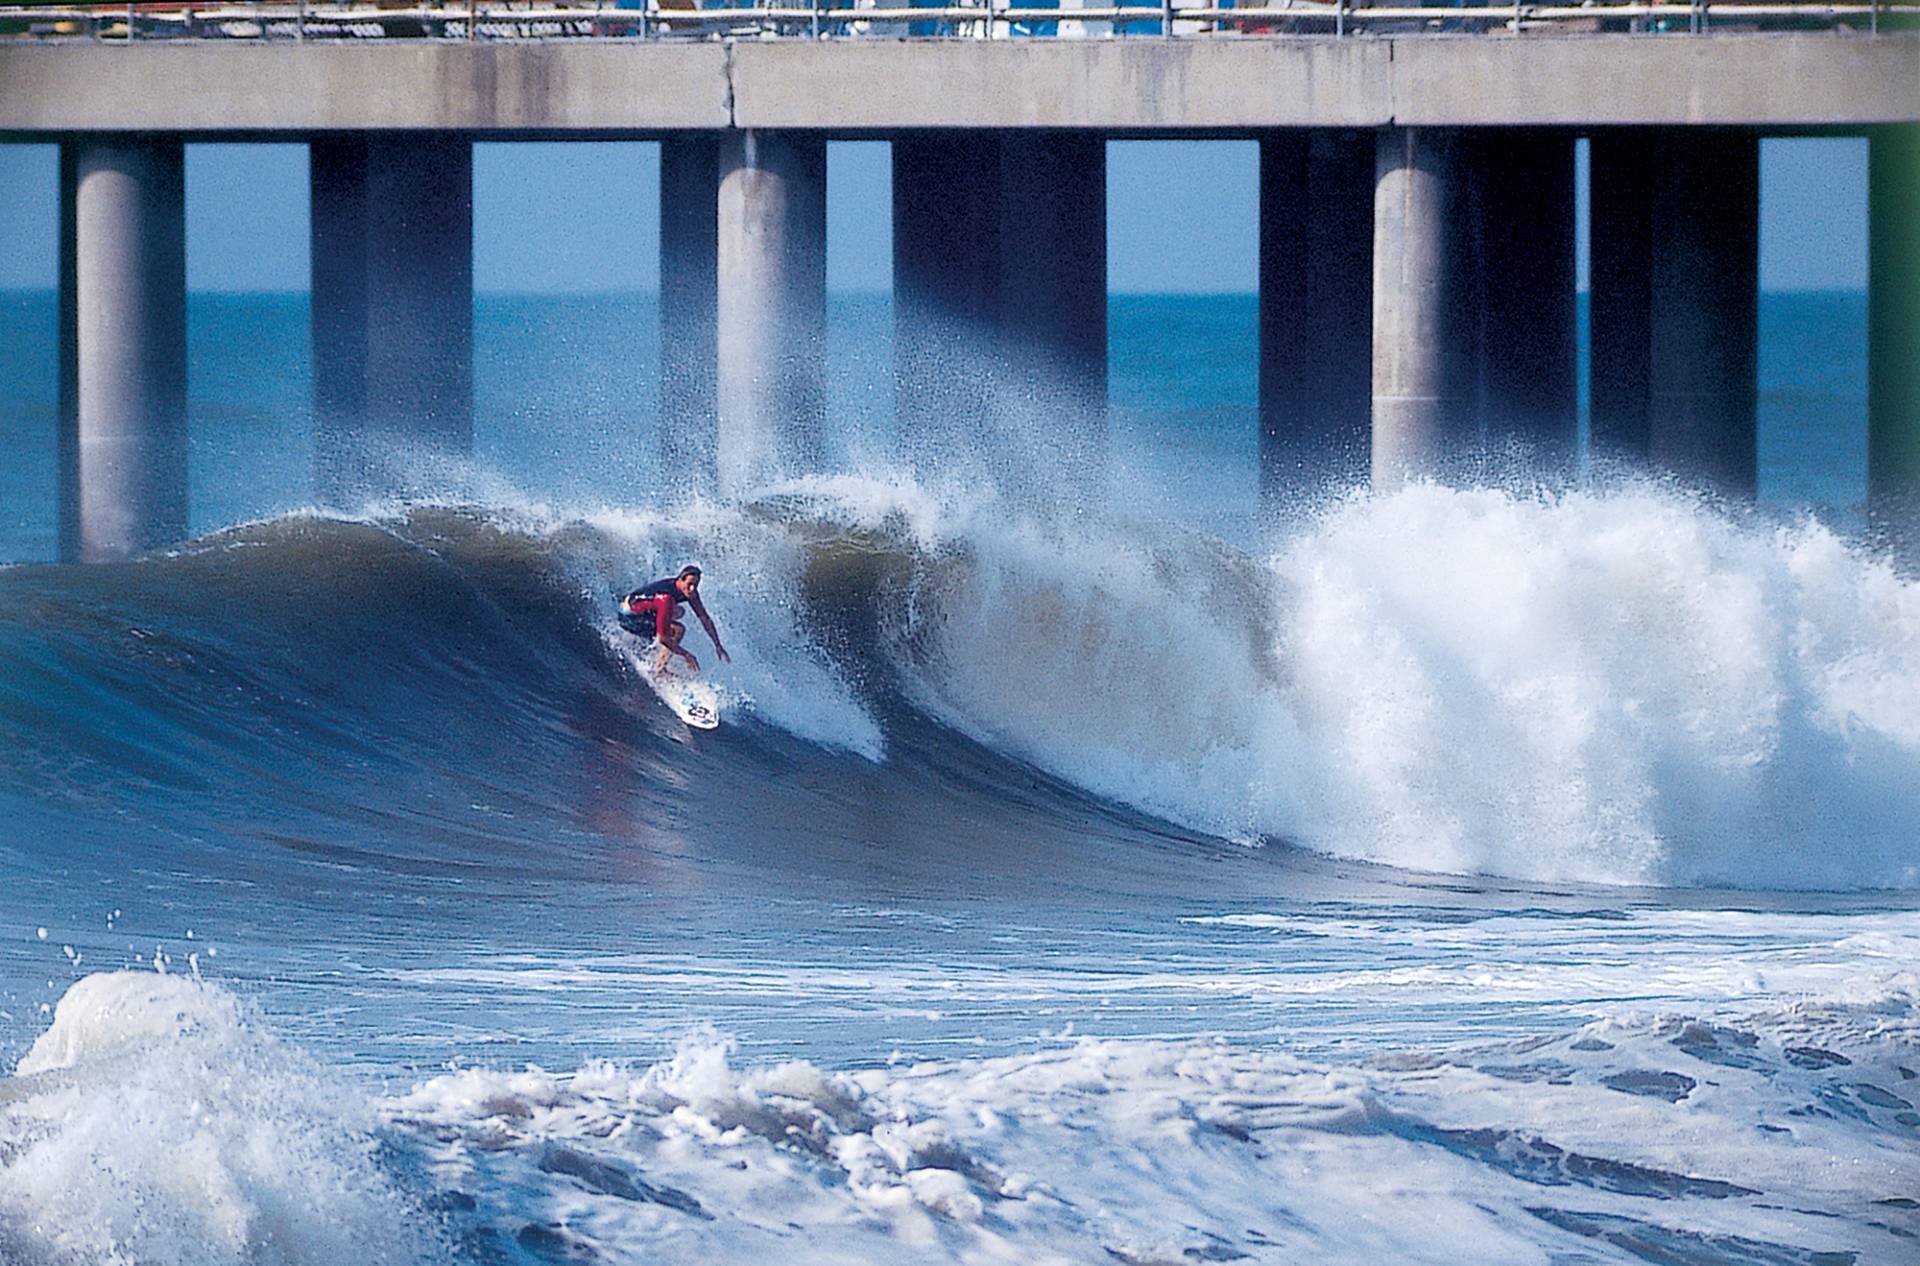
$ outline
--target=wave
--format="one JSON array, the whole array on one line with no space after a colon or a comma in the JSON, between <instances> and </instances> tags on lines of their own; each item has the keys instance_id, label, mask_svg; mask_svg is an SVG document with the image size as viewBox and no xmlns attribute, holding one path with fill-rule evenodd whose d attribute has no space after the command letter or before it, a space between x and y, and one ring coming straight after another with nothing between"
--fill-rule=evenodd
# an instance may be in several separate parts
<instances>
[{"instance_id":1,"label":"wave","mask_svg":"<svg viewBox=\"0 0 1920 1266\"><path fill-rule=\"evenodd\" d=\"M80 978L15 1074L0 1083L0 1245L12 1262L513 1262L684 1260L1134 1262L1283 1260L1448 1262L1607 1258L1617 1248L1650 1260L1800 1264L1897 1259L1920 1233L1911 1198L1920 981L1906 973L1751 1015L1625 1013L1511 1043L1390 1053L1344 1068L1214 1041L1057 1040L1022 1055L830 1071L802 1061L745 1065L724 1035L697 1030L657 1064L592 1064L570 1072L456 1070L383 1095L316 1064L275 1036L219 984L122 971Z\"/></svg>"},{"instance_id":2,"label":"wave","mask_svg":"<svg viewBox=\"0 0 1920 1266\"><path fill-rule=\"evenodd\" d=\"M1920 870L1920 588L1814 522L1775 524L1650 485L1606 493L1522 494L1428 486L1337 501L1258 556L1163 521L1037 514L987 492L845 476L787 484L750 503L639 510L408 504L343 519L309 512L241 526L130 564L0 571L0 741L22 758L0 776L0 797L77 822L156 822L187 842L234 835L350 851L356 839L385 866L440 859L517 871L698 818L711 830L800 830L809 849L879 830L947 831L996 823L1046 849L1040 827L1158 840L1154 820L1219 840L1268 841L1408 869L1625 884L1825 888L1915 886ZM733 721L708 743L689 738L636 680L636 644L612 622L613 594L695 559L735 663L712 667ZM847 808L871 796L901 813L889 826Z\"/></svg>"}]
</instances>

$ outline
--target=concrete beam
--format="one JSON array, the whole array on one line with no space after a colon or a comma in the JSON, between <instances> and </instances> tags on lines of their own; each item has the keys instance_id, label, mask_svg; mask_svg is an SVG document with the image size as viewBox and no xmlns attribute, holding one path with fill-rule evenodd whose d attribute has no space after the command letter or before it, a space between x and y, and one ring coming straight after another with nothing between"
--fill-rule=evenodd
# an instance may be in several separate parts
<instances>
[{"instance_id":1,"label":"concrete beam","mask_svg":"<svg viewBox=\"0 0 1920 1266\"><path fill-rule=\"evenodd\" d=\"M921 40L606 42L176 43L134 48L81 44L0 44L0 136L147 129L230 136L365 130L452 130L509 136L636 135L697 128L831 129L843 134L914 129L1026 128L1223 134L1292 126L1718 125L1851 127L1920 120L1920 33L1848 37L1812 32L1660 37L1593 35L1576 38L1262 37L1177 40Z\"/></svg>"},{"instance_id":2,"label":"concrete beam","mask_svg":"<svg viewBox=\"0 0 1920 1266\"><path fill-rule=\"evenodd\" d=\"M1372 476L1377 488L1392 489L1411 479L1445 476L1479 454L1478 381L1481 344L1474 206L1478 148L1458 130L1392 129L1378 133L1374 217L1372 380Z\"/></svg>"},{"instance_id":3,"label":"concrete beam","mask_svg":"<svg viewBox=\"0 0 1920 1266\"><path fill-rule=\"evenodd\" d=\"M62 295L62 392L62 556L79 562L121 559L184 537L187 531L187 467L184 149L177 139L127 137L69 143L62 158L63 232Z\"/></svg>"},{"instance_id":4,"label":"concrete beam","mask_svg":"<svg viewBox=\"0 0 1920 1266\"><path fill-rule=\"evenodd\" d=\"M729 126L726 47L716 44L390 42L251 43L234 40L131 48L81 44L0 47L0 132L112 131L144 126L191 133L235 134L350 131L617 132Z\"/></svg>"},{"instance_id":5,"label":"concrete beam","mask_svg":"<svg viewBox=\"0 0 1920 1266\"><path fill-rule=\"evenodd\" d=\"M1301 123L1366 126L1385 122L1391 113L1392 49L1386 41L1271 40L1203 41L1021 39L986 41L741 42L733 50L734 113L738 126L799 126L842 129L953 128L1141 129L1184 128L1233 129Z\"/></svg>"},{"instance_id":6,"label":"concrete beam","mask_svg":"<svg viewBox=\"0 0 1920 1266\"><path fill-rule=\"evenodd\" d=\"M717 214L717 335L718 487L722 496L738 496L766 479L817 469L824 430L826 143L822 138L747 131L727 134L721 144Z\"/></svg>"},{"instance_id":7,"label":"concrete beam","mask_svg":"<svg viewBox=\"0 0 1920 1266\"><path fill-rule=\"evenodd\" d=\"M1259 347L1260 481L1263 505L1278 510L1284 498L1363 483L1370 473L1370 375L1368 351L1372 336L1372 218L1376 159L1374 134L1357 130L1274 133L1261 140L1259 227Z\"/></svg>"},{"instance_id":8,"label":"concrete beam","mask_svg":"<svg viewBox=\"0 0 1920 1266\"><path fill-rule=\"evenodd\" d=\"M1717 33L1709 37L1623 35L1562 38L1409 37L1392 40L1393 121L1406 125L1734 125L1859 124L1911 118L1920 105L1920 37L1908 34L1855 39L1810 32L1803 35L1776 33Z\"/></svg>"},{"instance_id":9,"label":"concrete beam","mask_svg":"<svg viewBox=\"0 0 1920 1266\"><path fill-rule=\"evenodd\" d=\"M1649 457L1658 467L1729 496L1752 497L1757 489L1757 404L1759 137L1747 132L1700 133L1674 128L1652 140L1653 166L1650 310Z\"/></svg>"},{"instance_id":10,"label":"concrete beam","mask_svg":"<svg viewBox=\"0 0 1920 1266\"><path fill-rule=\"evenodd\" d=\"M1920 128L1910 126L1876 133L1870 140L1869 204L1870 208L1869 347L1869 509L1876 529L1911 563L1920 560L1920 279Z\"/></svg>"}]
</instances>

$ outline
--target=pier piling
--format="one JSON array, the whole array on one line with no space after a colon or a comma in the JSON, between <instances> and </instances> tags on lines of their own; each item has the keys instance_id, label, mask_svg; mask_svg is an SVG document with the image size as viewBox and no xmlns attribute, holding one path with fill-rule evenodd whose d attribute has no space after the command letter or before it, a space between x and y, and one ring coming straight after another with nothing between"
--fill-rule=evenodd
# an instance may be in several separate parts
<instances>
[{"instance_id":1,"label":"pier piling","mask_svg":"<svg viewBox=\"0 0 1920 1266\"><path fill-rule=\"evenodd\" d=\"M895 410L908 453L935 454L977 423L980 412L992 406L992 375L982 373L983 355L992 355L999 296L1001 189L1000 141L993 133L971 132L956 136L904 137L892 144L893 297Z\"/></svg>"},{"instance_id":2,"label":"pier piling","mask_svg":"<svg viewBox=\"0 0 1920 1266\"><path fill-rule=\"evenodd\" d=\"M1411 479L1444 475L1479 454L1478 377L1482 334L1477 306L1477 250L1473 216L1476 146L1456 129L1388 128L1377 134L1374 203L1371 474L1376 488L1392 489Z\"/></svg>"},{"instance_id":3,"label":"pier piling","mask_svg":"<svg viewBox=\"0 0 1920 1266\"><path fill-rule=\"evenodd\" d=\"M720 145L717 211L717 482L722 495L737 495L765 478L813 469L819 460L824 424L826 141L806 134L745 130L727 133Z\"/></svg>"},{"instance_id":4,"label":"pier piling","mask_svg":"<svg viewBox=\"0 0 1920 1266\"><path fill-rule=\"evenodd\" d=\"M1274 132L1260 142L1259 209L1259 345L1260 481L1263 509L1277 512L1298 493L1364 484L1370 472L1370 375L1368 351L1372 337L1372 234L1354 228L1368 224L1373 212L1375 158L1373 133L1353 129Z\"/></svg>"},{"instance_id":5,"label":"pier piling","mask_svg":"<svg viewBox=\"0 0 1920 1266\"><path fill-rule=\"evenodd\" d=\"M79 562L121 559L185 536L187 529L187 481L184 148L178 139L133 135L65 142L62 148L61 389L62 552Z\"/></svg>"},{"instance_id":6,"label":"pier piling","mask_svg":"<svg viewBox=\"0 0 1920 1266\"><path fill-rule=\"evenodd\" d=\"M471 451L473 398L472 273L472 146L465 138L442 135L396 137L381 136L314 140L310 146L312 310L314 368L316 491L323 501L342 503L403 490L409 480L399 454L463 455Z\"/></svg>"},{"instance_id":7,"label":"pier piling","mask_svg":"<svg viewBox=\"0 0 1920 1266\"><path fill-rule=\"evenodd\" d=\"M1001 143L1001 206L998 343L1013 394L1012 407L1027 410L1069 458L1096 458L1104 444L1107 402L1107 220L1105 139L1099 135L1006 133Z\"/></svg>"},{"instance_id":8,"label":"pier piling","mask_svg":"<svg viewBox=\"0 0 1920 1266\"><path fill-rule=\"evenodd\" d=\"M1519 473L1561 478L1572 471L1578 440L1574 136L1559 129L1507 129L1493 131L1478 141L1483 169L1477 218L1480 238L1482 337L1481 412L1489 454L1496 462L1516 460L1523 464Z\"/></svg>"},{"instance_id":9,"label":"pier piling","mask_svg":"<svg viewBox=\"0 0 1920 1266\"><path fill-rule=\"evenodd\" d=\"M720 143L717 137L695 134L664 139L660 146L660 287L659 294L660 398L659 441L663 462L698 486L710 486L717 475L716 357L717 353L717 217Z\"/></svg>"},{"instance_id":10,"label":"pier piling","mask_svg":"<svg viewBox=\"0 0 1920 1266\"><path fill-rule=\"evenodd\" d=\"M1625 131L1603 131L1589 137L1591 253L1590 262L1590 450L1597 460L1633 467L1645 463L1650 454L1651 305L1653 197L1653 161L1647 136Z\"/></svg>"},{"instance_id":11,"label":"pier piling","mask_svg":"<svg viewBox=\"0 0 1920 1266\"><path fill-rule=\"evenodd\" d=\"M1649 455L1655 466L1730 497L1752 497L1757 490L1757 402L1759 139L1751 133L1664 130L1648 142L1652 153L1652 220L1650 300Z\"/></svg>"},{"instance_id":12,"label":"pier piling","mask_svg":"<svg viewBox=\"0 0 1920 1266\"><path fill-rule=\"evenodd\" d=\"M1910 566L1920 559L1920 125L1877 130L1869 140L1869 445L1868 468L1869 511L1876 532Z\"/></svg>"}]
</instances>

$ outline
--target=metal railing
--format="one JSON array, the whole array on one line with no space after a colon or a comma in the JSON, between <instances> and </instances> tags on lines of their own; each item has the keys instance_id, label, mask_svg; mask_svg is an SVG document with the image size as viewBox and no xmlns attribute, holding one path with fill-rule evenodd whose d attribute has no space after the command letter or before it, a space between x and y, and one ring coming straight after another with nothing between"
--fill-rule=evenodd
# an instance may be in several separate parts
<instances>
[{"instance_id":1,"label":"metal railing","mask_svg":"<svg viewBox=\"0 0 1920 1266\"><path fill-rule=\"evenodd\" d=\"M139 3L84 5L41 3L0 5L0 41L498 40L907 37L966 38L1121 38L1134 36L1433 34L1575 34L1606 31L1639 33L1778 30L1878 33L1888 29L1920 29L1920 0L1868 0L1862 3L1652 3L1364 5L1344 0L1270 0L1258 5L1229 5L1217 0L1142 0L1138 4L1075 8L1026 7L1009 0L916 7L865 0L820 0L810 3L691 0L624 0L566 5L523 3L388 5L357 0L243 0L227 4Z\"/></svg>"}]
</instances>

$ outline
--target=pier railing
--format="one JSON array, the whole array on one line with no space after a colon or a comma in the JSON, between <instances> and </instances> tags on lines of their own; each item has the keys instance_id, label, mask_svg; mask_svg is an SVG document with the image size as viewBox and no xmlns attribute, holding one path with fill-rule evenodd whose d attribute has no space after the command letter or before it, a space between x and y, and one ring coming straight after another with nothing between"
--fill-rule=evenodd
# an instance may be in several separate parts
<instances>
[{"instance_id":1,"label":"pier railing","mask_svg":"<svg viewBox=\"0 0 1920 1266\"><path fill-rule=\"evenodd\" d=\"M226 4L140 3L79 5L48 3L0 5L0 41L335 40L527 41L584 39L823 38L847 37L1000 39L1393 34L1573 35L1596 32L1704 34L1712 31L1831 30L1841 34L1920 28L1920 0L1867 0L1861 3L1625 3L1545 4L1488 2L1443 5L1359 4L1346 0L1269 0L1241 5L1224 0L1151 0L1077 8L1041 7L1012 0L987 0L920 7L866 0L599 0L591 4L485 3L475 0L434 5L380 4L354 0L243 0Z\"/></svg>"}]
</instances>

